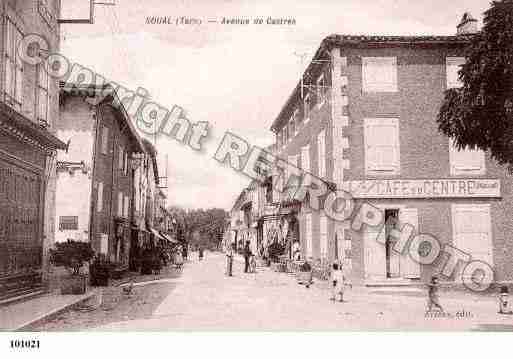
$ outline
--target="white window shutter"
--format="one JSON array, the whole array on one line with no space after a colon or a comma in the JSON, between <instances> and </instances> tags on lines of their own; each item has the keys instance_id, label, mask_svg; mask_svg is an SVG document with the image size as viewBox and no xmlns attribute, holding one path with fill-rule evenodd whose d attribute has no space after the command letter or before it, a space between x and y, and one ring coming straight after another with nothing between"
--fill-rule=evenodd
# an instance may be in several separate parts
<instances>
[{"instance_id":1,"label":"white window shutter","mask_svg":"<svg viewBox=\"0 0 513 359\"><path fill-rule=\"evenodd\" d=\"M400 230L405 230L404 226L409 225L413 227L412 237L419 233L418 222L418 212L417 208L402 208L399 213L400 221ZM401 268L403 268L401 271L404 277L411 278L420 278L420 264L415 262L410 256L409 253L406 253L401 255L400 259L401 263Z\"/></svg>"},{"instance_id":2,"label":"white window shutter","mask_svg":"<svg viewBox=\"0 0 513 359\"><path fill-rule=\"evenodd\" d=\"M321 178L326 176L326 152L325 135L325 131L321 131L323 132L319 133L317 141L318 145L318 162L319 160L318 169L319 170L318 174Z\"/></svg>"},{"instance_id":3,"label":"white window shutter","mask_svg":"<svg viewBox=\"0 0 513 359\"><path fill-rule=\"evenodd\" d=\"M486 171L485 159L485 155L484 151L478 149L474 150L466 149L458 150L450 138L449 143L450 169L451 175L484 175Z\"/></svg>"},{"instance_id":4,"label":"white window shutter","mask_svg":"<svg viewBox=\"0 0 513 359\"><path fill-rule=\"evenodd\" d=\"M101 151L103 154L107 154L108 152L108 144L109 128L105 126L103 126L102 129L102 138L101 147Z\"/></svg>"},{"instance_id":5,"label":"white window shutter","mask_svg":"<svg viewBox=\"0 0 513 359\"><path fill-rule=\"evenodd\" d=\"M122 192L118 192L118 199L117 214L119 217L123 217L123 194Z\"/></svg>"},{"instance_id":6,"label":"white window shutter","mask_svg":"<svg viewBox=\"0 0 513 359\"><path fill-rule=\"evenodd\" d=\"M397 57L362 57L362 83L364 92L397 92Z\"/></svg>"},{"instance_id":7,"label":"white window shutter","mask_svg":"<svg viewBox=\"0 0 513 359\"><path fill-rule=\"evenodd\" d=\"M482 260L491 265L492 265L492 245L491 230L490 205L453 205L453 217L454 245L459 249L471 255L473 259Z\"/></svg>"},{"instance_id":8,"label":"white window shutter","mask_svg":"<svg viewBox=\"0 0 513 359\"><path fill-rule=\"evenodd\" d=\"M366 168L367 172L373 172L387 174L399 174L400 165L399 123L398 119L388 118L382 118L378 119L365 119L365 152Z\"/></svg>"},{"instance_id":9,"label":"white window shutter","mask_svg":"<svg viewBox=\"0 0 513 359\"><path fill-rule=\"evenodd\" d=\"M129 196L125 196L124 199L124 217L128 219L129 217Z\"/></svg>"},{"instance_id":10,"label":"white window shutter","mask_svg":"<svg viewBox=\"0 0 513 359\"><path fill-rule=\"evenodd\" d=\"M118 168L121 170L123 170L124 152L124 150L122 146L119 146L118 159Z\"/></svg>"},{"instance_id":11,"label":"white window shutter","mask_svg":"<svg viewBox=\"0 0 513 359\"><path fill-rule=\"evenodd\" d=\"M99 182L98 184L97 191L97 211L100 212L103 210L103 182Z\"/></svg>"}]
</instances>

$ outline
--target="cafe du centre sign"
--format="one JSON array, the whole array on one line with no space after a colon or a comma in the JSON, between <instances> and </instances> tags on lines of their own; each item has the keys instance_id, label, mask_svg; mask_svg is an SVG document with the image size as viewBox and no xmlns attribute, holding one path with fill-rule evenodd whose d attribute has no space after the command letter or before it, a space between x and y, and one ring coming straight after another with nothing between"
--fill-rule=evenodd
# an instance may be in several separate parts
<instances>
[{"instance_id":1,"label":"cafe du centre sign","mask_svg":"<svg viewBox=\"0 0 513 359\"><path fill-rule=\"evenodd\" d=\"M372 180L350 181L345 183L345 190L351 194L353 198L486 198L501 197L500 180L496 179L414 179L410 180L396 179L389 179L385 180Z\"/></svg>"}]
</instances>

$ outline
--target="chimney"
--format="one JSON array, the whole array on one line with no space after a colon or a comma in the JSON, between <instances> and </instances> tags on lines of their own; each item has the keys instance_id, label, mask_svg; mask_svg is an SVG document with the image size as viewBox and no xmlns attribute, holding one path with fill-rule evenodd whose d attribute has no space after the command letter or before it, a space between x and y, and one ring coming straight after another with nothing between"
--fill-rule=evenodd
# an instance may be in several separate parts
<instances>
[{"instance_id":1,"label":"chimney","mask_svg":"<svg viewBox=\"0 0 513 359\"><path fill-rule=\"evenodd\" d=\"M477 20L473 18L471 14L469 12L465 12L460 23L457 27L457 35L463 35L476 34L478 31L478 27Z\"/></svg>"}]
</instances>

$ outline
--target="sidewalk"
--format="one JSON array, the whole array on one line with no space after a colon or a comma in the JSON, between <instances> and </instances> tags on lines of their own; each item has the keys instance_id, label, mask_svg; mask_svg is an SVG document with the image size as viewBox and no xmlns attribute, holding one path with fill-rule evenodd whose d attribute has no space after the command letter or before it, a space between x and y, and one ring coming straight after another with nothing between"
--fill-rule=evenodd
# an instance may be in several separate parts
<instances>
[{"instance_id":1,"label":"sidewalk","mask_svg":"<svg viewBox=\"0 0 513 359\"><path fill-rule=\"evenodd\" d=\"M54 315L74 305L82 303L95 296L97 292L95 289L92 289L84 295L61 295L53 293L44 295L33 299L12 304L0 307L0 331L13 331L22 330L29 325Z\"/></svg>"}]
</instances>

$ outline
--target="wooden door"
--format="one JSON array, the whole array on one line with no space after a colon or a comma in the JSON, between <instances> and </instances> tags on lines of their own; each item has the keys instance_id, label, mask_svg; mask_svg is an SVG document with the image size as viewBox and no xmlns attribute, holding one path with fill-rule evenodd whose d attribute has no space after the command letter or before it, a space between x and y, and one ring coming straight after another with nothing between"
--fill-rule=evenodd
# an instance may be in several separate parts
<instances>
[{"instance_id":1,"label":"wooden door","mask_svg":"<svg viewBox=\"0 0 513 359\"><path fill-rule=\"evenodd\" d=\"M43 252L42 223L42 217L41 206L43 195L42 175L16 160L0 157L0 299L18 295L40 285L41 281L42 256Z\"/></svg>"},{"instance_id":2,"label":"wooden door","mask_svg":"<svg viewBox=\"0 0 513 359\"><path fill-rule=\"evenodd\" d=\"M367 227L364 232L365 273L365 279L371 279L378 280L386 278L386 260L384 243L385 243L384 237L385 233L384 230Z\"/></svg>"},{"instance_id":3,"label":"wooden door","mask_svg":"<svg viewBox=\"0 0 513 359\"><path fill-rule=\"evenodd\" d=\"M405 278L420 278L420 264L411 259L411 258L407 250L400 256L401 266L401 276ZM409 224L414 227L413 236L418 233L418 210L415 208L405 208L400 210L399 217L400 215L400 229L402 229L405 224Z\"/></svg>"}]
</instances>

